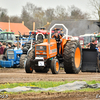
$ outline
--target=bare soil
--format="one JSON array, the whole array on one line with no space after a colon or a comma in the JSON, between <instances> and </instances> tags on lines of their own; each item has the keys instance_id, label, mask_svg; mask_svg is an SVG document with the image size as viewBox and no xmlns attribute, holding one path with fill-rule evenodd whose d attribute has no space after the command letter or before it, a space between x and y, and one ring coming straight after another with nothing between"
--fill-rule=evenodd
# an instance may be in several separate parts
<instances>
[{"instance_id":1,"label":"bare soil","mask_svg":"<svg viewBox=\"0 0 100 100\"><path fill-rule=\"evenodd\" d=\"M0 68L0 84L3 84L8 82L11 83L25 82L42 81L63 81L68 80L66 81L81 80L99 80L100 82L100 73L90 72L81 72L78 74L66 74L63 69L61 70L60 70L59 74L52 74L50 70L48 73L36 73L34 70L33 73L29 74L28 75L25 71L25 69L15 68ZM97 94L100 95L100 91L95 91L97 92L80 92L66 93L60 92L54 93L46 92L48 93L43 92L39 93L29 93L25 94L19 93L18 94L8 95L9 97L4 100L52 100L50 99L55 100L96 100L100 99L99 96L97 99L96 96Z\"/></svg>"}]
</instances>

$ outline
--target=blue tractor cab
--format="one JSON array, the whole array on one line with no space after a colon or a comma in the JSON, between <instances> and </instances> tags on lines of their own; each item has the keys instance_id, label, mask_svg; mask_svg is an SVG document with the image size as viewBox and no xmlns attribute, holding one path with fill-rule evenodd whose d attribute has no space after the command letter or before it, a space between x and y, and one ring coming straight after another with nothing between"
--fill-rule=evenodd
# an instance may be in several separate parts
<instances>
[{"instance_id":1,"label":"blue tractor cab","mask_svg":"<svg viewBox=\"0 0 100 100\"><path fill-rule=\"evenodd\" d=\"M13 49L8 49L7 52L7 59L5 60L0 60L0 66L3 67L9 67L7 68L12 67L18 67L20 63L20 58L23 53L24 52L20 49L15 50Z\"/></svg>"}]
</instances>

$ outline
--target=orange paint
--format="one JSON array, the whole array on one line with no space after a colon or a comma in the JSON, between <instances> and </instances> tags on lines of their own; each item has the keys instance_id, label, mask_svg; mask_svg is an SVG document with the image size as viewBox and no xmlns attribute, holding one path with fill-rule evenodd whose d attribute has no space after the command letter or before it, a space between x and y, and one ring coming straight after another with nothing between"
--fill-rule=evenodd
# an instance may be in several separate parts
<instances>
[{"instance_id":1,"label":"orange paint","mask_svg":"<svg viewBox=\"0 0 100 100\"><path fill-rule=\"evenodd\" d=\"M59 64L60 63L56 62L56 71L60 70L59 69Z\"/></svg>"},{"instance_id":2,"label":"orange paint","mask_svg":"<svg viewBox=\"0 0 100 100\"><path fill-rule=\"evenodd\" d=\"M81 57L81 52L79 48L80 47L77 47L75 52L75 56L74 61L75 59L75 65L77 69L80 65Z\"/></svg>"}]
</instances>

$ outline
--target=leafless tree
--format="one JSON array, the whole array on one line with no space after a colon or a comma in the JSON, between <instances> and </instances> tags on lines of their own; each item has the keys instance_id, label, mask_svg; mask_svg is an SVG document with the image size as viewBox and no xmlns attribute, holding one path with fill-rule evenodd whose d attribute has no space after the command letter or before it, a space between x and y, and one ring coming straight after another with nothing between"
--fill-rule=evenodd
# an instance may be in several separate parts
<instances>
[{"instance_id":1,"label":"leafless tree","mask_svg":"<svg viewBox=\"0 0 100 100\"><path fill-rule=\"evenodd\" d=\"M83 13L81 10L81 9L78 8L73 5L70 7L68 7L68 9L70 13L70 19L89 19L90 17L91 16L87 13Z\"/></svg>"},{"instance_id":2,"label":"leafless tree","mask_svg":"<svg viewBox=\"0 0 100 100\"><path fill-rule=\"evenodd\" d=\"M55 19L61 20L65 20L68 19L68 14L66 8L60 5L61 6L57 6L55 10Z\"/></svg>"},{"instance_id":3,"label":"leafless tree","mask_svg":"<svg viewBox=\"0 0 100 100\"><path fill-rule=\"evenodd\" d=\"M0 8L0 21L4 22L8 22L9 18L7 14L7 9L1 8Z\"/></svg>"},{"instance_id":4,"label":"leafless tree","mask_svg":"<svg viewBox=\"0 0 100 100\"><path fill-rule=\"evenodd\" d=\"M100 22L100 0L89 0L89 3L93 10L93 15L97 18L98 18Z\"/></svg>"},{"instance_id":5,"label":"leafless tree","mask_svg":"<svg viewBox=\"0 0 100 100\"><path fill-rule=\"evenodd\" d=\"M18 16L11 16L10 18L10 22L19 23L23 22L22 21L20 17Z\"/></svg>"},{"instance_id":6,"label":"leafless tree","mask_svg":"<svg viewBox=\"0 0 100 100\"><path fill-rule=\"evenodd\" d=\"M24 21L25 21L27 27L28 25L29 29L32 29L32 23L35 22L36 24L36 28L41 27L44 25L44 9L43 11L42 7L38 7L31 3L27 3L24 7L23 5L23 8L21 16ZM30 25L27 24L30 23Z\"/></svg>"},{"instance_id":7,"label":"leafless tree","mask_svg":"<svg viewBox=\"0 0 100 100\"><path fill-rule=\"evenodd\" d=\"M54 20L55 15L54 12L54 8L47 8L49 9L45 10L46 21L48 22L52 22L50 21Z\"/></svg>"},{"instance_id":8,"label":"leafless tree","mask_svg":"<svg viewBox=\"0 0 100 100\"><path fill-rule=\"evenodd\" d=\"M27 10L23 7L21 16L21 20L24 21L24 25L30 29L31 31L33 29L32 24L34 23L31 23L35 21L34 20L33 18Z\"/></svg>"}]
</instances>

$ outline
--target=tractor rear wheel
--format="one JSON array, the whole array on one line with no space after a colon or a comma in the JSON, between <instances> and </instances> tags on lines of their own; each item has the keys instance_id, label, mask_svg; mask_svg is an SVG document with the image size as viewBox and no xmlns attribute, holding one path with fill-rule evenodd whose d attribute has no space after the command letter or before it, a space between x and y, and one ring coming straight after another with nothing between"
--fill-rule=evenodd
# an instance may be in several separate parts
<instances>
[{"instance_id":1,"label":"tractor rear wheel","mask_svg":"<svg viewBox=\"0 0 100 100\"><path fill-rule=\"evenodd\" d=\"M31 59L27 59L25 66L25 69L26 73L32 73L33 71L33 67L31 67L30 60Z\"/></svg>"},{"instance_id":2,"label":"tractor rear wheel","mask_svg":"<svg viewBox=\"0 0 100 100\"><path fill-rule=\"evenodd\" d=\"M35 59L35 45L29 52L27 56L28 59Z\"/></svg>"},{"instance_id":3,"label":"tractor rear wheel","mask_svg":"<svg viewBox=\"0 0 100 100\"><path fill-rule=\"evenodd\" d=\"M26 54L22 54L20 58L20 68L24 68L24 63L26 56Z\"/></svg>"},{"instance_id":4,"label":"tractor rear wheel","mask_svg":"<svg viewBox=\"0 0 100 100\"><path fill-rule=\"evenodd\" d=\"M81 69L82 57L82 50L79 42L77 41L68 41L65 46L64 51L64 69L66 73L75 73L75 74L79 73L80 69Z\"/></svg>"},{"instance_id":5,"label":"tractor rear wheel","mask_svg":"<svg viewBox=\"0 0 100 100\"><path fill-rule=\"evenodd\" d=\"M53 59L51 62L51 68L52 74L58 74L59 72L59 70L60 68L58 59Z\"/></svg>"}]
</instances>

